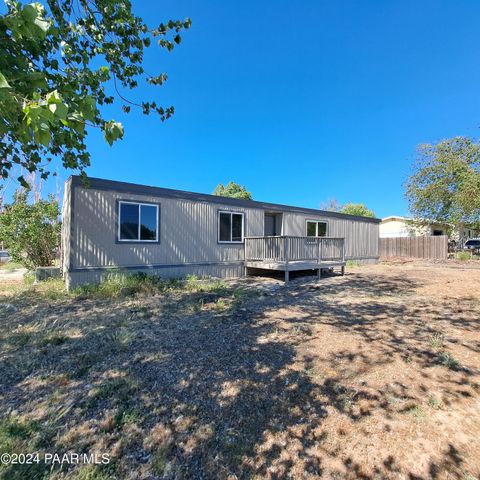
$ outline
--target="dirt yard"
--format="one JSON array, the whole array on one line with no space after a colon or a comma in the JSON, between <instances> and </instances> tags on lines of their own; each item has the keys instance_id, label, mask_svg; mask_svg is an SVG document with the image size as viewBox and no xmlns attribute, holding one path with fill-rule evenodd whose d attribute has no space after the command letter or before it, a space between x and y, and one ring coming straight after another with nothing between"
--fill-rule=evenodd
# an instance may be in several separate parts
<instances>
[{"instance_id":1,"label":"dirt yard","mask_svg":"<svg viewBox=\"0 0 480 480\"><path fill-rule=\"evenodd\" d=\"M157 478L284 479L324 478L339 479L476 479L480 474L480 269L473 264L396 263L348 268L346 276L327 276L318 282L299 277L285 289L280 281L262 278L230 282L173 284L145 294L121 291L115 299L94 292L68 295L52 287L28 289L3 283L0 307L0 452L108 453L110 462L103 465L0 465L0 478L153 479Z\"/></svg>"}]
</instances>

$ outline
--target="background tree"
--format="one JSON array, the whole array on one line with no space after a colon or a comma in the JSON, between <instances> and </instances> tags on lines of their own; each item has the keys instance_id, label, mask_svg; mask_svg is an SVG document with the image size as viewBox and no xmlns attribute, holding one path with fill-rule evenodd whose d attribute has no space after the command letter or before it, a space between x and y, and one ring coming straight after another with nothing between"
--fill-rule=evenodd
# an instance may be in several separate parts
<instances>
[{"instance_id":1,"label":"background tree","mask_svg":"<svg viewBox=\"0 0 480 480\"><path fill-rule=\"evenodd\" d=\"M222 183L218 184L213 193L214 195L226 197L243 199L252 200L252 194L246 190L244 186L239 185L232 181L230 181L225 187Z\"/></svg>"},{"instance_id":2,"label":"background tree","mask_svg":"<svg viewBox=\"0 0 480 480\"><path fill-rule=\"evenodd\" d=\"M341 213L352 215L375 218L375 214L373 210L368 209L364 204L358 203L348 203L341 207L339 211Z\"/></svg>"},{"instance_id":3,"label":"background tree","mask_svg":"<svg viewBox=\"0 0 480 480\"><path fill-rule=\"evenodd\" d=\"M191 26L190 20L180 21L170 20L151 30L141 18L133 15L130 0L46 0L45 4L38 3L24 4L16 1L6 0L6 13L0 16L0 175L5 179L16 164L31 172L38 171L44 179L50 174L49 165L53 158L59 158L65 168L83 171L91 163L86 141L89 127L100 128L109 145L123 136L123 124L103 117L99 107L119 101L127 114L131 108L139 108L145 115L155 111L163 122L173 114L175 108L159 106L155 101L129 101L120 90L136 88L141 81L151 85L162 85L168 77L164 72L154 76L147 75L143 66L144 51L156 38L160 47L169 51L181 42L180 31ZM27 182L21 174L19 180L26 188Z\"/></svg>"},{"instance_id":4,"label":"background tree","mask_svg":"<svg viewBox=\"0 0 480 480\"><path fill-rule=\"evenodd\" d=\"M28 203L28 191L22 189L14 193L13 203L4 206L0 215L0 237L5 243L13 260L32 270L39 266L51 266L58 255L60 232L60 226L59 217L60 213L58 201L51 195L48 200L39 200L33 203Z\"/></svg>"},{"instance_id":5,"label":"background tree","mask_svg":"<svg viewBox=\"0 0 480 480\"><path fill-rule=\"evenodd\" d=\"M405 184L405 195L408 202L410 211L416 219L417 224L434 222L451 224L455 226L470 225L480 228L480 145L471 139L464 137L457 137L450 139L444 140L436 144L419 145L417 158L413 168L413 172Z\"/></svg>"},{"instance_id":6,"label":"background tree","mask_svg":"<svg viewBox=\"0 0 480 480\"><path fill-rule=\"evenodd\" d=\"M334 198L328 200L324 203L320 204L320 209L322 210L334 212L339 212L342 207L342 205Z\"/></svg>"}]
</instances>

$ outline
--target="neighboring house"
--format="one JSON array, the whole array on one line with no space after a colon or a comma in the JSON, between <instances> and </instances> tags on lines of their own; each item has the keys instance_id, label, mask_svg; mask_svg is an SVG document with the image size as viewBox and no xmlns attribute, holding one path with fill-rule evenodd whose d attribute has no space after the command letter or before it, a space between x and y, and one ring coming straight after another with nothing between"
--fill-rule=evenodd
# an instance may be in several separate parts
<instances>
[{"instance_id":1,"label":"neighboring house","mask_svg":"<svg viewBox=\"0 0 480 480\"><path fill-rule=\"evenodd\" d=\"M448 227L447 225L435 223L420 227L412 227L408 222L412 220L406 217L398 216L390 216L382 219L379 228L379 234L380 238L401 237L419 236L442 235L447 235Z\"/></svg>"},{"instance_id":2,"label":"neighboring house","mask_svg":"<svg viewBox=\"0 0 480 480\"><path fill-rule=\"evenodd\" d=\"M453 229L447 224L438 223L432 222L425 226L415 227L408 223L413 219L400 216L390 216L382 219L379 226L379 234L380 238L400 237L423 236L449 235L451 240L460 241L465 241L465 239L472 238L478 235L478 231L472 228L466 227L458 229Z\"/></svg>"},{"instance_id":3,"label":"neighboring house","mask_svg":"<svg viewBox=\"0 0 480 480\"><path fill-rule=\"evenodd\" d=\"M82 284L99 282L105 274L116 268L154 273L164 277L180 277L191 274L228 278L242 276L251 265L262 267L261 262L245 264L245 260L269 260L269 267L275 263L278 270L317 268L319 273L324 266L345 265L345 261L349 259L361 262L378 262L378 241L380 220L312 209L230 198L93 178L89 178L89 187L84 189L79 176L72 176L66 181L62 217L62 256L63 272L69 289Z\"/></svg>"}]
</instances>

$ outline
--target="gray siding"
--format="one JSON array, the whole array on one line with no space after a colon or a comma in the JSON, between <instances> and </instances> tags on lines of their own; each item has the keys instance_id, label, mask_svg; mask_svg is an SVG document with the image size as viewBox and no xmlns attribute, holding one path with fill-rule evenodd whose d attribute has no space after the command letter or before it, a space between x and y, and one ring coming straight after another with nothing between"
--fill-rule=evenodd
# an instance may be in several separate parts
<instances>
[{"instance_id":1,"label":"gray siding","mask_svg":"<svg viewBox=\"0 0 480 480\"><path fill-rule=\"evenodd\" d=\"M379 224L368 221L336 218L288 212L284 214L283 235L302 236L306 236L306 221L310 220L323 221L327 223L327 236L345 238L345 254L347 259L361 260L362 259L378 259Z\"/></svg>"},{"instance_id":2,"label":"gray siding","mask_svg":"<svg viewBox=\"0 0 480 480\"><path fill-rule=\"evenodd\" d=\"M149 265L176 265L185 263L228 262L243 260L243 244L217 244L217 220L218 210L239 211L245 214L245 236L263 235L263 211L257 209L239 208L210 203L124 193L76 187L74 191L74 205L75 213L73 223L72 269L114 266L129 267ZM160 244L133 244L117 243L116 221L118 200L129 200L156 203L160 204Z\"/></svg>"}]
</instances>

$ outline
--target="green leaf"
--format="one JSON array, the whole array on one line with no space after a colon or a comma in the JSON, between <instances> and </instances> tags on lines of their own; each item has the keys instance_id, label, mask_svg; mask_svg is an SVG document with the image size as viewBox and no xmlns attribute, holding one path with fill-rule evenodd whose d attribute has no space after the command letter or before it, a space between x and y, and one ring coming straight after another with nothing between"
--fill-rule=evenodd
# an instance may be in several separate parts
<instances>
[{"instance_id":1,"label":"green leaf","mask_svg":"<svg viewBox=\"0 0 480 480\"><path fill-rule=\"evenodd\" d=\"M7 89L11 88L3 74L0 71L0 89Z\"/></svg>"},{"instance_id":2,"label":"green leaf","mask_svg":"<svg viewBox=\"0 0 480 480\"><path fill-rule=\"evenodd\" d=\"M33 22L37 17L38 15L37 10L33 4L28 4L23 7L22 12L22 16L25 20L29 22Z\"/></svg>"},{"instance_id":3,"label":"green leaf","mask_svg":"<svg viewBox=\"0 0 480 480\"><path fill-rule=\"evenodd\" d=\"M60 103L61 101L61 97L58 92L57 90L52 90L54 91L50 92L46 95L46 99L48 104Z\"/></svg>"},{"instance_id":4,"label":"green leaf","mask_svg":"<svg viewBox=\"0 0 480 480\"><path fill-rule=\"evenodd\" d=\"M82 103L81 107L81 111L85 119L90 121L94 121L97 109L96 104L96 102L94 98L90 96L87 96Z\"/></svg>"},{"instance_id":5,"label":"green leaf","mask_svg":"<svg viewBox=\"0 0 480 480\"><path fill-rule=\"evenodd\" d=\"M49 105L49 109L54 115L62 120L66 120L66 117L68 112L68 108L65 104L61 103L55 103Z\"/></svg>"},{"instance_id":6,"label":"green leaf","mask_svg":"<svg viewBox=\"0 0 480 480\"><path fill-rule=\"evenodd\" d=\"M105 123L104 128L104 136L106 140L110 146L118 139L123 137L124 132L122 124L118 122L110 121Z\"/></svg>"},{"instance_id":7,"label":"green leaf","mask_svg":"<svg viewBox=\"0 0 480 480\"><path fill-rule=\"evenodd\" d=\"M39 126L34 132L34 139L37 144L41 144L45 146L48 146L50 142L51 136L50 130L48 124L47 124L43 122Z\"/></svg>"}]
</instances>

